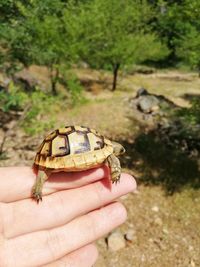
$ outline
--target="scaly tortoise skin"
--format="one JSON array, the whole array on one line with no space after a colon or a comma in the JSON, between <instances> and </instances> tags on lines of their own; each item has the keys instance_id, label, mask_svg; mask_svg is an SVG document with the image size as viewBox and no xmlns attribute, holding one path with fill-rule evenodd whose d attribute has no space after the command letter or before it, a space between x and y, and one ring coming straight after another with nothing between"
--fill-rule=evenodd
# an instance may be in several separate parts
<instances>
[{"instance_id":1,"label":"scaly tortoise skin","mask_svg":"<svg viewBox=\"0 0 200 267\"><path fill-rule=\"evenodd\" d=\"M42 198L42 188L44 183L52 173L61 171L70 172L86 170L100 166L107 163L111 171L111 180L113 183L119 181L121 173L121 168L119 160L117 157L125 152L125 149L119 143L113 142L101 135L96 130L81 126L66 126L65 128L61 128L54 131L46 137L40 146L36 155L33 167L37 169L37 179L32 191L32 196L39 202Z\"/></svg>"}]
</instances>

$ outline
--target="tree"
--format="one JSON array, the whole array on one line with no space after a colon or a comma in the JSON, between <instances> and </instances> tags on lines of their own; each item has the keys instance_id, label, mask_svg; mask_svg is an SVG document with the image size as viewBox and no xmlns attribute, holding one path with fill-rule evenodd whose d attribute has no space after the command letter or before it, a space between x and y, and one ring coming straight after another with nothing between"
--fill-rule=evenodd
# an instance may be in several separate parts
<instances>
[{"instance_id":1,"label":"tree","mask_svg":"<svg viewBox=\"0 0 200 267\"><path fill-rule=\"evenodd\" d=\"M36 0L32 0L25 4L24 1L17 1L17 5L15 7L20 15L7 23L4 24L4 30L2 30L4 38L7 42L7 48L8 54L7 58L13 63L15 62L22 63L26 68L32 64L35 64L47 66L49 70L51 82L52 93L57 94L56 86L59 79L59 71L62 63L65 63L65 59L69 65L69 59L71 59L72 53L70 49L70 42L66 32L63 26L62 17L63 12L66 7L66 1L58 0L51 1L47 0L42 1Z\"/></svg>"},{"instance_id":2,"label":"tree","mask_svg":"<svg viewBox=\"0 0 200 267\"><path fill-rule=\"evenodd\" d=\"M188 65L193 69L194 69L198 70L199 74L199 78L200 76L200 2L197 0L185 0L184 3L184 7L183 11L185 22L186 20L183 34L176 40L176 52L179 57L180 58Z\"/></svg>"},{"instance_id":3,"label":"tree","mask_svg":"<svg viewBox=\"0 0 200 267\"><path fill-rule=\"evenodd\" d=\"M198 70L199 74L199 78L200 76L200 36L199 32L196 28L191 26L190 29L185 36L183 36L179 47L178 45L176 51L178 56L188 65L193 69L194 69Z\"/></svg>"},{"instance_id":4,"label":"tree","mask_svg":"<svg viewBox=\"0 0 200 267\"><path fill-rule=\"evenodd\" d=\"M187 64L191 65L191 57L188 61L187 57L190 50L194 52L194 48L190 42L197 41L192 37L197 35L195 32L200 30L199 24L200 20L200 4L199 0L174 0L176 1L168 0L158 0L153 2L156 10L154 20L152 25L159 36L159 39L164 41L167 45L170 51L168 58L165 61L165 63L175 66L183 59Z\"/></svg>"},{"instance_id":5,"label":"tree","mask_svg":"<svg viewBox=\"0 0 200 267\"><path fill-rule=\"evenodd\" d=\"M152 16L152 11L150 6L146 1L118 0L95 0L80 4L75 8L73 7L74 18L75 22L78 26L74 28L79 28L76 38L79 45L79 53L81 58L93 67L111 69L113 73L113 81L112 90L116 90L117 78L119 69L124 66L129 64L140 63L148 59L153 59L162 57L166 55L167 49L158 41L156 36L148 25L148 23Z\"/></svg>"},{"instance_id":6,"label":"tree","mask_svg":"<svg viewBox=\"0 0 200 267\"><path fill-rule=\"evenodd\" d=\"M67 52L65 45L66 45L60 20L57 16L48 15L43 17L42 20L36 18L33 23L34 27L34 35L33 33L34 38L33 42L31 46L31 56L36 64L40 65L47 66L50 76L52 93L57 95L57 91L56 87L59 79L60 66Z\"/></svg>"}]
</instances>

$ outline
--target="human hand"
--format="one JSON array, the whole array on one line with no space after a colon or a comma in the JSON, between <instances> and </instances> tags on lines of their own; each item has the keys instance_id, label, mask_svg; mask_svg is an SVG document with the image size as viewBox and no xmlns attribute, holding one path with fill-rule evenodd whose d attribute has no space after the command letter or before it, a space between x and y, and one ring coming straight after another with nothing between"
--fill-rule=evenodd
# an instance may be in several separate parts
<instances>
[{"instance_id":1,"label":"human hand","mask_svg":"<svg viewBox=\"0 0 200 267\"><path fill-rule=\"evenodd\" d=\"M77 173L54 173L44 185L43 194L43 201L38 204L30 198L31 194L31 190L36 178L31 168L25 167L7 167L5 168L0 168L0 267L34 267L38 266L53 267L88 267L93 265L97 258L97 249L92 243L121 224L126 220L126 211L123 205L118 202L113 202L115 199L134 190L136 186L134 179L130 176L123 173L119 184L108 187L108 173L106 167L86 171Z\"/></svg>"}]
</instances>

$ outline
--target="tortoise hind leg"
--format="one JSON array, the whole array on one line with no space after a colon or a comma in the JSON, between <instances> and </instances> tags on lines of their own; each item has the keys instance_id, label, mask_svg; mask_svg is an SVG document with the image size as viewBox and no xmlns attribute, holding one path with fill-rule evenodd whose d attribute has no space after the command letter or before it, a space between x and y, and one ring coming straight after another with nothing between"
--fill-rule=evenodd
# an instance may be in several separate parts
<instances>
[{"instance_id":1,"label":"tortoise hind leg","mask_svg":"<svg viewBox=\"0 0 200 267\"><path fill-rule=\"evenodd\" d=\"M42 201L42 190L44 182L47 180L50 174L50 172L46 172L44 171L38 170L37 178L32 190L32 196L37 202Z\"/></svg>"},{"instance_id":2,"label":"tortoise hind leg","mask_svg":"<svg viewBox=\"0 0 200 267\"><path fill-rule=\"evenodd\" d=\"M111 179L112 183L116 183L120 180L121 172L121 167L119 159L114 155L113 154L111 155L107 158L107 162L110 168L111 174Z\"/></svg>"}]
</instances>

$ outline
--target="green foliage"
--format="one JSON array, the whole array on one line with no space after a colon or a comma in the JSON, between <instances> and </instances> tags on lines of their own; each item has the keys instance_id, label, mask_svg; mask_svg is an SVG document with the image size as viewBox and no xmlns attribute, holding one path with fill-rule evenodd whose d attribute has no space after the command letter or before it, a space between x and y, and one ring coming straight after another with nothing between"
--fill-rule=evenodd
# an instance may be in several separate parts
<instances>
[{"instance_id":1,"label":"green foliage","mask_svg":"<svg viewBox=\"0 0 200 267\"><path fill-rule=\"evenodd\" d=\"M23 92L20 88L15 86L11 84L8 91L0 91L0 107L3 112L18 111L23 111L25 112L23 121L20 124L28 134L32 135L43 131L50 128L54 125L55 121L54 116L54 112L56 105L59 101L61 102L60 98L51 96L46 94L38 89L34 92L30 94ZM51 117L49 118L48 114L51 114Z\"/></svg>"},{"instance_id":2,"label":"green foliage","mask_svg":"<svg viewBox=\"0 0 200 267\"><path fill-rule=\"evenodd\" d=\"M26 94L17 87L12 84L10 84L9 89L8 91L3 91L5 90L0 91L0 109L1 107L2 111L7 112L10 110L17 110L15 111L23 110L23 109L28 101L28 97L27 94Z\"/></svg>"},{"instance_id":3,"label":"green foliage","mask_svg":"<svg viewBox=\"0 0 200 267\"><path fill-rule=\"evenodd\" d=\"M84 103L85 101L85 99L83 95L83 88L79 81L75 75L71 75L71 76L67 81L67 88L70 94L70 99L71 103L73 106L79 104Z\"/></svg>"},{"instance_id":4,"label":"green foliage","mask_svg":"<svg viewBox=\"0 0 200 267\"><path fill-rule=\"evenodd\" d=\"M198 41L196 38L199 32L200 28L200 2L197 0L181 0L177 1L159 0L155 3L156 10L155 17L152 24L159 36L159 39L163 40L167 45L170 50L170 53L167 59L165 59L165 66L170 65L170 64L174 66L180 65L181 60L182 61L191 67L197 67L197 63L196 63L198 55L197 46Z\"/></svg>"},{"instance_id":5,"label":"green foliage","mask_svg":"<svg viewBox=\"0 0 200 267\"><path fill-rule=\"evenodd\" d=\"M26 1L7 0L1 0L0 3L0 22L2 23L9 22L11 23L17 19L19 19L21 16L21 14L18 8L18 4L21 2L28 4L29 1L24 0Z\"/></svg>"},{"instance_id":6,"label":"green foliage","mask_svg":"<svg viewBox=\"0 0 200 267\"><path fill-rule=\"evenodd\" d=\"M194 99L190 108L183 108L175 115L177 115L188 125L195 125L200 124L200 103L198 99Z\"/></svg>"},{"instance_id":7,"label":"green foliage","mask_svg":"<svg viewBox=\"0 0 200 267\"><path fill-rule=\"evenodd\" d=\"M13 20L9 20L4 22L0 31L0 48L2 43L7 54L7 60L12 63L19 62L26 66L33 64L43 65L49 68L52 85L52 89L53 93L56 93L56 86L58 79L60 65L64 62L66 66L71 64L71 59L73 56L73 52L70 48L70 36L64 27L62 20L62 15L63 11L66 6L66 2L61 0L52 0L54 1L46 0L43 1L35 0L20 1L12 2L11 6L15 10L17 9L19 15L13 17Z\"/></svg>"},{"instance_id":8,"label":"green foliage","mask_svg":"<svg viewBox=\"0 0 200 267\"><path fill-rule=\"evenodd\" d=\"M200 69L200 40L199 36L200 26L200 2L196 0L179 0L175 1L161 0L150 1L126 0L89 0L85 1L69 0L15 0L1 0L0 5L0 65L3 69L15 71L15 67L20 63L20 67L35 64L45 66L49 68L53 94L57 93L56 87L62 77L60 71L62 67L69 68L80 60L86 62L93 68L112 70L114 78L113 83L116 83L118 70L135 64L150 63L161 60L168 64L173 61L176 65L181 60L191 67Z\"/></svg>"},{"instance_id":9,"label":"green foliage","mask_svg":"<svg viewBox=\"0 0 200 267\"><path fill-rule=\"evenodd\" d=\"M50 96L38 90L39 91L34 92L31 94L29 99L31 106L27 113L23 122L22 121L22 126L27 134L33 135L42 132L51 128L52 128L55 123L54 114L54 108L58 99L52 96ZM47 116L51 113L51 117Z\"/></svg>"},{"instance_id":10,"label":"green foliage","mask_svg":"<svg viewBox=\"0 0 200 267\"><path fill-rule=\"evenodd\" d=\"M143 62L147 59L156 59L166 56L167 52L167 48L158 41L156 36L147 25L152 16L152 10L149 4L145 1L141 1L121 0L117 1L111 0L96 0L83 3L76 7L73 7L65 12L64 19L69 19L69 13L75 13L72 26L74 29L74 35L79 45L78 49L82 59L93 67L100 68L110 68L113 72L117 71L120 66L124 66L130 64L139 63Z\"/></svg>"},{"instance_id":11,"label":"green foliage","mask_svg":"<svg viewBox=\"0 0 200 267\"><path fill-rule=\"evenodd\" d=\"M177 55L181 58L182 58L185 63L189 65L192 69L198 70L200 73L200 39L199 30L198 30L194 27L191 26L190 29L182 39L180 43L180 46L177 46Z\"/></svg>"}]
</instances>

